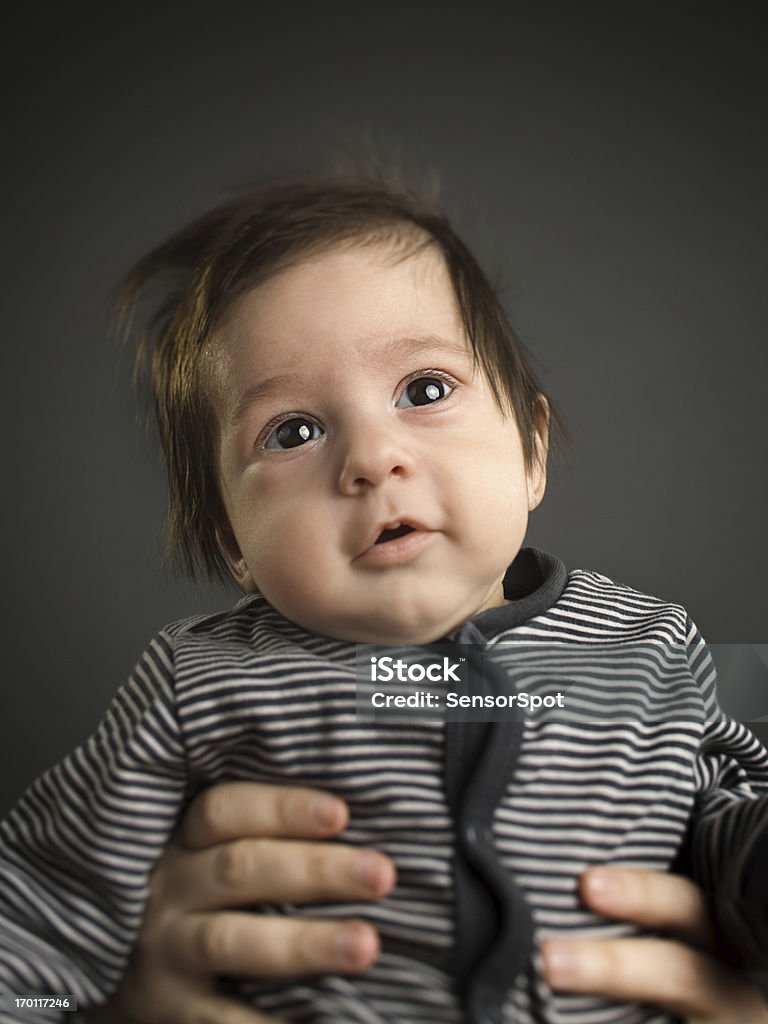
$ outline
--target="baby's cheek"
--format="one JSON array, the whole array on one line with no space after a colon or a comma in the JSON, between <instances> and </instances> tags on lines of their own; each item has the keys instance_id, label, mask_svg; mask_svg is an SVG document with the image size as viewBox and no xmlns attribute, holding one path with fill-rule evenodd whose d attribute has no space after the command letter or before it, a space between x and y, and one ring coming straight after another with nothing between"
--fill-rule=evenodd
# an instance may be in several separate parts
<instances>
[{"instance_id":1,"label":"baby's cheek","mask_svg":"<svg viewBox=\"0 0 768 1024\"><path fill-rule=\"evenodd\" d=\"M478 493L468 514L472 520L472 539L484 562L505 562L504 569L514 559L522 544L528 522L528 503L527 490L499 473L490 483L482 497Z\"/></svg>"},{"instance_id":2,"label":"baby's cheek","mask_svg":"<svg viewBox=\"0 0 768 1024\"><path fill-rule=\"evenodd\" d=\"M299 603L316 601L333 582L333 569L329 562L330 544L321 526L286 519L267 534L260 545L257 560L264 583L262 589L266 597L274 603ZM270 593L275 595L275 599L270 599Z\"/></svg>"}]
</instances>

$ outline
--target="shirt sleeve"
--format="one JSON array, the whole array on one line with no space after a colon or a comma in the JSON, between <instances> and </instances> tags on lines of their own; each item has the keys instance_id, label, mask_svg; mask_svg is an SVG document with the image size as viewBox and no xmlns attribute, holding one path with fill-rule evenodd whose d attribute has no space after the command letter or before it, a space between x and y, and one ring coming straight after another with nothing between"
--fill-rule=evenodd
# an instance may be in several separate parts
<instances>
[{"instance_id":1,"label":"shirt sleeve","mask_svg":"<svg viewBox=\"0 0 768 1024\"><path fill-rule=\"evenodd\" d=\"M696 627L689 621L688 656L691 671L703 693L707 718L697 766L698 803L690 829L689 853L692 875L711 900L717 929L727 949L741 965L765 970L768 966L768 752L747 727L724 714L717 702L715 668L710 653Z\"/></svg>"},{"instance_id":2,"label":"shirt sleeve","mask_svg":"<svg viewBox=\"0 0 768 1024\"><path fill-rule=\"evenodd\" d=\"M115 988L136 938L148 892L150 872L168 841L185 798L186 758L175 712L173 694L173 639L161 633L149 646L126 685L118 692L99 728L90 739L34 782L0 826L0 993L75 995L80 1008L102 1004ZM19 1019L31 1024L35 1013L21 1010ZM41 1012L40 1020L52 1020Z\"/></svg>"}]
</instances>

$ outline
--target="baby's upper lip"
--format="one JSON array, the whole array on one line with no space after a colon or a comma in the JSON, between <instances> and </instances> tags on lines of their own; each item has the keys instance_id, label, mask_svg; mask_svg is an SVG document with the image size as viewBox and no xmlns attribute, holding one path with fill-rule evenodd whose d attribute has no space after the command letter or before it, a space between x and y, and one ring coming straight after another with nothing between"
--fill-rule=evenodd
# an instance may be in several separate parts
<instances>
[{"instance_id":1,"label":"baby's upper lip","mask_svg":"<svg viewBox=\"0 0 768 1024\"><path fill-rule=\"evenodd\" d=\"M413 530L418 531L432 532L432 528L424 524L420 521L409 515L404 514L380 521L368 534L364 544L358 552L358 556L363 554L376 544L376 541L384 530L391 530L403 526L409 527Z\"/></svg>"}]
</instances>

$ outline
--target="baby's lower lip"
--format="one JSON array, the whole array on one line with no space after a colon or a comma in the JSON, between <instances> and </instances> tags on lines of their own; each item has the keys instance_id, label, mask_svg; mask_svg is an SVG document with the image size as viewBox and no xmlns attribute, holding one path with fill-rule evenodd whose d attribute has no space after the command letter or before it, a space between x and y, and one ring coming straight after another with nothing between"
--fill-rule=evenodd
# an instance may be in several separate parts
<instances>
[{"instance_id":1,"label":"baby's lower lip","mask_svg":"<svg viewBox=\"0 0 768 1024\"><path fill-rule=\"evenodd\" d=\"M436 531L416 528L401 536L385 542L372 545L353 560L359 564L384 566L404 563L414 558L432 542L436 535Z\"/></svg>"}]
</instances>

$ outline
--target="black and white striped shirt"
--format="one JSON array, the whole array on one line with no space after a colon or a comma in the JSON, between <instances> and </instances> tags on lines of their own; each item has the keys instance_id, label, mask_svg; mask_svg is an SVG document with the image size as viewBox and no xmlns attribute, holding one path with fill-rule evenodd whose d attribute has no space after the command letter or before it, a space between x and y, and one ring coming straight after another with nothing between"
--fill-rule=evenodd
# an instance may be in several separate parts
<instances>
[{"instance_id":1,"label":"black and white striped shirt","mask_svg":"<svg viewBox=\"0 0 768 1024\"><path fill-rule=\"evenodd\" d=\"M398 886L382 903L276 908L291 914L366 918L380 931L384 951L376 965L360 977L238 983L237 990L264 1011L295 1021L373 1024L494 1020L527 1024L645 1024L672 1019L654 1008L550 992L542 978L535 948L539 939L556 935L622 936L637 933L632 926L598 919L579 905L576 879L590 864L611 863L668 871L686 843L693 876L714 895L739 854L765 832L768 813L768 754L746 729L717 708L714 671L707 649L684 609L636 592L589 571L566 572L558 560L530 549L521 552L505 583L510 604L479 614L457 634L459 642L483 642L502 667L518 643L547 642L552 650L637 644L657 652L639 674L616 663L600 682L607 699L634 706L632 713L574 720L546 716L522 724L364 721L356 714L355 645L306 632L277 613L258 594L244 599L233 610L170 625L153 640L93 737L33 784L0 828L0 993L74 993L82 1008L102 1003L119 980L141 921L151 871L190 796L206 785L237 779L316 786L340 794L350 806L350 823L341 840L384 850L397 864ZM9 1020L53 1019L26 1012Z\"/></svg>"}]
</instances>

